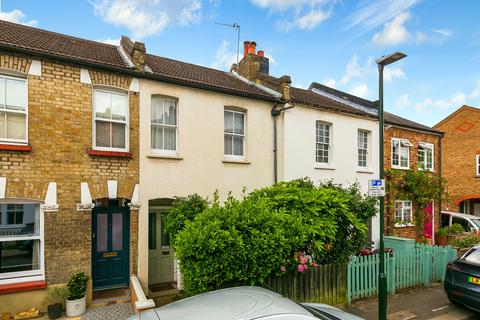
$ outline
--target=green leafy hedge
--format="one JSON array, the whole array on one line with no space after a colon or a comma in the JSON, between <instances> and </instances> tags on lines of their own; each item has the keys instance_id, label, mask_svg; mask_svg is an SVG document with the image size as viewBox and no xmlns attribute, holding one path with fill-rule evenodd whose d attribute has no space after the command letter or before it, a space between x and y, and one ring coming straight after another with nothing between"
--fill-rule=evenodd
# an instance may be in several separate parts
<instances>
[{"instance_id":1,"label":"green leafy hedge","mask_svg":"<svg viewBox=\"0 0 480 320\"><path fill-rule=\"evenodd\" d=\"M174 246L182 273L184 288L187 294L195 294L235 284L261 284L272 273L279 272L296 251L302 251L312 256L316 262L330 263L348 260L351 255L363 245L367 229L366 220L375 214L375 199L361 197L357 185L346 189L328 183L316 187L308 180L296 180L288 182L282 182L272 186L254 191L240 200L229 197L222 206L217 200L209 205L192 220L184 220L185 228L174 237ZM178 212L176 206L168 215Z\"/></svg>"}]
</instances>

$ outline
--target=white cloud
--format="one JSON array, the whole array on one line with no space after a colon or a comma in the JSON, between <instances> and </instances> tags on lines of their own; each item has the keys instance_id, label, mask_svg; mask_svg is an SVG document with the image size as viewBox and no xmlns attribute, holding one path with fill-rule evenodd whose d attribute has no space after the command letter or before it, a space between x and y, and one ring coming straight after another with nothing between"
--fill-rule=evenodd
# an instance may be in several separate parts
<instances>
[{"instance_id":1,"label":"white cloud","mask_svg":"<svg viewBox=\"0 0 480 320\"><path fill-rule=\"evenodd\" d=\"M360 28L364 31L368 31L374 28L381 26L390 21L399 15L407 11L421 0L375 0L373 1L365 1L361 2L360 8L356 10L350 15L345 20L346 25L345 29Z\"/></svg>"},{"instance_id":2,"label":"white cloud","mask_svg":"<svg viewBox=\"0 0 480 320\"><path fill-rule=\"evenodd\" d=\"M386 82L390 82L395 78L406 78L405 74L401 68L387 67L384 70L384 81Z\"/></svg>"},{"instance_id":3,"label":"white cloud","mask_svg":"<svg viewBox=\"0 0 480 320\"><path fill-rule=\"evenodd\" d=\"M251 3L263 9L269 9L272 14L280 14L281 16L276 25L279 30L286 31L293 29L309 30L313 29L329 18L330 18L335 0L250 0Z\"/></svg>"},{"instance_id":4,"label":"white cloud","mask_svg":"<svg viewBox=\"0 0 480 320\"><path fill-rule=\"evenodd\" d=\"M101 17L105 21L117 26L125 27L131 31L134 37L139 38L155 34L162 31L169 26L174 25L181 25L183 26L199 22L201 18L201 2L198 0L182 0L170 1L148 0L89 0L95 9L95 14Z\"/></svg>"},{"instance_id":5,"label":"white cloud","mask_svg":"<svg viewBox=\"0 0 480 320\"><path fill-rule=\"evenodd\" d=\"M406 42L410 39L410 34L404 25L411 17L410 12L404 12L395 17L392 21L385 23L383 31L378 33L375 33L372 40L374 44L379 45L398 45Z\"/></svg>"},{"instance_id":6,"label":"white cloud","mask_svg":"<svg viewBox=\"0 0 480 320\"><path fill-rule=\"evenodd\" d=\"M451 98L434 100L431 98L427 98L423 101L415 104L415 111L423 113L429 113L433 111L432 109L440 110L441 111L464 105L466 101L467 96L462 92L456 92Z\"/></svg>"},{"instance_id":7,"label":"white cloud","mask_svg":"<svg viewBox=\"0 0 480 320\"><path fill-rule=\"evenodd\" d=\"M355 54L347 64L345 73L339 82L339 83L344 85L345 84L349 83L352 79L364 77L370 72L371 67L373 59L372 57L368 58L365 66L363 68L358 62L359 57Z\"/></svg>"},{"instance_id":8,"label":"white cloud","mask_svg":"<svg viewBox=\"0 0 480 320\"><path fill-rule=\"evenodd\" d=\"M0 20L8 21L11 22L25 25L30 26L35 26L39 23L38 22L37 20L33 20L27 21L23 19L27 16L19 9L15 9L10 12L0 12Z\"/></svg>"},{"instance_id":9,"label":"white cloud","mask_svg":"<svg viewBox=\"0 0 480 320\"><path fill-rule=\"evenodd\" d=\"M401 109L405 109L407 107L411 105L411 102L408 94L404 94L395 100L394 104L395 108Z\"/></svg>"},{"instance_id":10,"label":"white cloud","mask_svg":"<svg viewBox=\"0 0 480 320\"><path fill-rule=\"evenodd\" d=\"M216 52L215 58L213 63L212 63L211 67L216 69L229 70L232 65L232 64L236 63L236 52L230 51L229 48L229 42L225 40L224 40L219 47Z\"/></svg>"},{"instance_id":11,"label":"white cloud","mask_svg":"<svg viewBox=\"0 0 480 320\"><path fill-rule=\"evenodd\" d=\"M439 34L446 37L450 37L453 33L451 30L443 28L444 29L432 29L432 32Z\"/></svg>"},{"instance_id":12,"label":"white cloud","mask_svg":"<svg viewBox=\"0 0 480 320\"><path fill-rule=\"evenodd\" d=\"M370 91L367 85L368 84L362 84L353 88L349 91L347 92L353 95L368 99L369 93L370 95Z\"/></svg>"},{"instance_id":13,"label":"white cloud","mask_svg":"<svg viewBox=\"0 0 480 320\"><path fill-rule=\"evenodd\" d=\"M98 39L94 40L94 41L117 46L120 44L120 40L119 38L115 39L109 38L101 38L103 39Z\"/></svg>"},{"instance_id":14,"label":"white cloud","mask_svg":"<svg viewBox=\"0 0 480 320\"><path fill-rule=\"evenodd\" d=\"M336 88L336 80L332 78L328 78L324 80L323 83L325 85L332 88Z\"/></svg>"},{"instance_id":15,"label":"white cloud","mask_svg":"<svg viewBox=\"0 0 480 320\"><path fill-rule=\"evenodd\" d=\"M476 88L472 91L468 97L468 98L472 100L476 99L480 97L480 81L478 81L477 84Z\"/></svg>"}]
</instances>

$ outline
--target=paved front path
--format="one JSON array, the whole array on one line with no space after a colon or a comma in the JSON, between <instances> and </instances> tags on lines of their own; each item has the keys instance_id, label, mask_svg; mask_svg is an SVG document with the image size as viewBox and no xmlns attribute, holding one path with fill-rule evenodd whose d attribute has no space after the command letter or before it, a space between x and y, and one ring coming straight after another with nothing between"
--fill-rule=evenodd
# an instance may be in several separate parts
<instances>
[{"instance_id":1,"label":"paved front path","mask_svg":"<svg viewBox=\"0 0 480 320\"><path fill-rule=\"evenodd\" d=\"M467 320L480 319L480 314L460 306L451 304L444 293L442 284L437 284L429 288L419 288L406 291L402 291L393 296L389 295L388 302L387 316L388 320L425 320L429 319L436 320ZM352 305L345 310L368 320L374 320L378 319L378 298L354 301Z\"/></svg>"}]
</instances>

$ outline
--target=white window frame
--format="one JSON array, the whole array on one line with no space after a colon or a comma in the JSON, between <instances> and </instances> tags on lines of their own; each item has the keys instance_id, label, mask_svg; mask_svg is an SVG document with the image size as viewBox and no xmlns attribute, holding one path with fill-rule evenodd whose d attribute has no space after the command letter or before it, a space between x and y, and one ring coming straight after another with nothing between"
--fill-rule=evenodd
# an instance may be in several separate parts
<instances>
[{"instance_id":1,"label":"white window frame","mask_svg":"<svg viewBox=\"0 0 480 320\"><path fill-rule=\"evenodd\" d=\"M320 120L315 121L315 155L314 153L315 159L315 166L318 167L327 167L331 166L333 159L333 146L332 148L333 140L333 127L332 123ZM317 135L318 125L321 124L328 126L329 136L329 140L328 144L318 142L317 138L319 137ZM328 149L327 148L328 153L327 162L319 162L317 156L317 150L318 152L317 144L320 144L327 145Z\"/></svg>"},{"instance_id":2,"label":"white window frame","mask_svg":"<svg viewBox=\"0 0 480 320\"><path fill-rule=\"evenodd\" d=\"M18 110L10 110L6 108L6 104L4 109L0 107L0 111L8 113L13 113L24 114L26 115L25 136L25 140L20 139L0 138L0 143L7 144L13 144L28 145L28 131L29 133L28 125L29 121L28 114L28 106L29 102L28 97L28 79L23 77L19 77L11 76L3 74L0 74L0 78L10 79L18 81L25 81L25 95L26 103L24 111ZM7 91L5 87L5 103L6 101ZM6 131L6 126L5 129Z\"/></svg>"},{"instance_id":3,"label":"white window frame","mask_svg":"<svg viewBox=\"0 0 480 320\"><path fill-rule=\"evenodd\" d=\"M476 168L476 176L480 176L480 154L477 154L476 157L476 164L475 162Z\"/></svg>"},{"instance_id":4,"label":"white window frame","mask_svg":"<svg viewBox=\"0 0 480 320\"><path fill-rule=\"evenodd\" d=\"M401 209L400 207L401 213L401 219L402 223L399 223L395 222L395 227L409 226L413 226L413 208L412 201L410 200L396 200L394 204L394 211L395 221L397 220L397 203L401 203L403 205ZM410 221L405 221L405 213L404 215L405 204L408 204L408 208L410 209Z\"/></svg>"},{"instance_id":5,"label":"white window frame","mask_svg":"<svg viewBox=\"0 0 480 320\"><path fill-rule=\"evenodd\" d=\"M370 163L369 159L370 151L369 153L370 145L370 131L363 129L358 129L357 134L357 167L361 169L365 169L369 168ZM364 148L360 148L358 139L360 138L360 133L365 133L367 141L366 142L366 147ZM361 166L359 163L360 150L365 150L365 166Z\"/></svg>"},{"instance_id":6,"label":"white window frame","mask_svg":"<svg viewBox=\"0 0 480 320\"><path fill-rule=\"evenodd\" d=\"M166 96L158 95L152 95L150 99L150 148L153 154L157 155L174 156L178 156L179 144L179 133L178 135L179 127L179 116L178 118L179 113L178 108L179 110L179 100L176 98ZM165 106L164 101L171 101L175 102L175 111L176 125L162 124L154 124L152 121L152 106L151 102L154 97L162 98L163 103L163 109ZM175 150L159 149L152 148L152 143L153 139L152 135L152 131L151 129L153 125L161 126L164 127L175 128Z\"/></svg>"},{"instance_id":7,"label":"white window frame","mask_svg":"<svg viewBox=\"0 0 480 320\"><path fill-rule=\"evenodd\" d=\"M243 155L241 155L225 154L225 139L224 142L224 147L223 145L224 151L224 159L227 160L234 160L245 161L246 159L246 154L247 132L247 115L246 111L240 111L236 109L225 107L223 113L224 115L225 111L243 115L244 134L238 134L233 132L231 133L225 131L225 121L223 121L224 123L224 127L223 136L228 135L235 136L239 136L243 137L243 152L242 150ZM233 144L232 146L232 153L233 151Z\"/></svg>"},{"instance_id":8,"label":"white window frame","mask_svg":"<svg viewBox=\"0 0 480 320\"><path fill-rule=\"evenodd\" d=\"M92 145L94 150L104 151L127 152L129 151L129 128L130 130L129 121L129 116L130 112L129 103L129 92L121 90L117 90L110 88L94 88L92 91L93 112L92 119L92 129L93 133L92 138ZM126 101L126 117L125 121L119 120L108 119L100 118L97 120L101 121L113 123L118 123L125 124L125 148L121 148L105 147L96 146L96 108L95 93L97 91L106 93L110 94L125 95Z\"/></svg>"},{"instance_id":9,"label":"white window frame","mask_svg":"<svg viewBox=\"0 0 480 320\"><path fill-rule=\"evenodd\" d=\"M405 139L396 138L392 138L391 141L391 167L395 169L406 169L406 170L410 169L410 149L413 145L411 144L409 140ZM394 161L394 156L393 158L394 152L394 142L398 142L399 143L398 164L399 165L395 165L393 161ZM401 149L403 148L407 150L407 165L405 166L401 166Z\"/></svg>"},{"instance_id":10,"label":"white window frame","mask_svg":"<svg viewBox=\"0 0 480 320\"><path fill-rule=\"evenodd\" d=\"M10 199L8 200L0 200L0 205L11 204L32 204L36 205L36 214L38 214L39 227L38 225L39 234L37 235L16 236L0 237L0 242L28 240L37 240L40 242L39 247L39 268L36 270L23 271L4 273L0 273L0 285L36 281L45 281L45 256L44 233L44 212L41 207L41 202L24 201L17 199Z\"/></svg>"},{"instance_id":11,"label":"white window frame","mask_svg":"<svg viewBox=\"0 0 480 320\"><path fill-rule=\"evenodd\" d=\"M421 151L421 147L423 149L422 151L424 154L423 168L419 167L417 168L419 169L417 170L434 172L434 145L430 143L423 142L419 142L418 153L419 155ZM427 168L427 159L426 155L427 155L426 149L430 149L432 158L431 161L432 166L431 168Z\"/></svg>"}]
</instances>

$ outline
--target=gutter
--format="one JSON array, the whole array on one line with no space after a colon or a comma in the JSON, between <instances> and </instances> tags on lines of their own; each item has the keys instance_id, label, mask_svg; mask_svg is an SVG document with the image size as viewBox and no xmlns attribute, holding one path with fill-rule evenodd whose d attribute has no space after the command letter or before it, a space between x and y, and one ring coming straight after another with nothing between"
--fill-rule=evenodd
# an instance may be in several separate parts
<instances>
[{"instance_id":1,"label":"gutter","mask_svg":"<svg viewBox=\"0 0 480 320\"><path fill-rule=\"evenodd\" d=\"M59 55L55 55L32 49L28 49L20 47L12 46L0 43L0 50L15 53L20 53L31 56L35 56L47 59L69 63L74 65L88 67L106 71L120 73L136 77L150 79L172 84L180 85L188 87L210 91L242 97L276 103L281 101L278 98L259 95L252 93L244 93L229 89L210 86L202 83L192 82L161 75L155 74L144 73L124 67L112 66L99 63L86 61Z\"/></svg>"},{"instance_id":2,"label":"gutter","mask_svg":"<svg viewBox=\"0 0 480 320\"><path fill-rule=\"evenodd\" d=\"M274 183L278 183L278 152L277 123L277 119L281 114L284 111L295 107L295 104L291 104L290 106L285 107L285 102L283 108L277 108L278 103L275 103L271 111L271 115L273 116L274 126L274 150L273 148L274 156Z\"/></svg>"}]
</instances>

